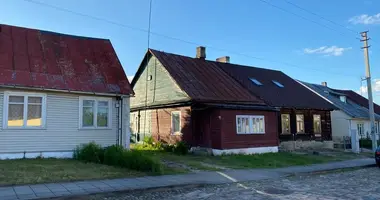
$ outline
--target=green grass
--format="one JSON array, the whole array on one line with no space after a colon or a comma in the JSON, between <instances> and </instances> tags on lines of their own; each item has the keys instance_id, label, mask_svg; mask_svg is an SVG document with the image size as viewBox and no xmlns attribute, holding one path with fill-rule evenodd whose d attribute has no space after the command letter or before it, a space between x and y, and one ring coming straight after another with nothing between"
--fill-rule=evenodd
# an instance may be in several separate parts
<instances>
[{"instance_id":1,"label":"green grass","mask_svg":"<svg viewBox=\"0 0 380 200\"><path fill-rule=\"evenodd\" d=\"M214 166L218 166L226 168L237 169L262 168L276 168L294 166L298 166L316 164L360 158L366 157L366 155L358 155L351 153L339 153L333 156L323 155L308 155L284 152L249 155L226 155L220 156L188 155L176 155L176 154L159 151L146 151L144 152L160 159L179 163L183 164L195 169L200 170L205 170L210 171L221 170L217 167L211 167ZM202 165L202 163L210 164L211 166Z\"/></svg>"},{"instance_id":2,"label":"green grass","mask_svg":"<svg viewBox=\"0 0 380 200\"><path fill-rule=\"evenodd\" d=\"M90 163L84 163L79 161L66 159L21 159L19 160L0 160L0 185L30 184L54 182L64 182L78 180L101 179L127 177L144 176L148 174L144 173L105 165Z\"/></svg>"}]
</instances>

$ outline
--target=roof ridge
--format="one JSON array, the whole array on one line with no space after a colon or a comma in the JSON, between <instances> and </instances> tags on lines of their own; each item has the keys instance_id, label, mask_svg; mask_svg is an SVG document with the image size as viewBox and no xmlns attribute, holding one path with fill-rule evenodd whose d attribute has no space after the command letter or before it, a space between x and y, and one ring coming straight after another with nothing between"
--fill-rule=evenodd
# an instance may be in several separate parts
<instances>
[{"instance_id":1,"label":"roof ridge","mask_svg":"<svg viewBox=\"0 0 380 200\"><path fill-rule=\"evenodd\" d=\"M65 33L55 31L40 29L32 28L28 27L24 27L15 25L12 25L0 23L0 26L7 26L20 29L24 29L28 30L39 31L43 33L51 34L55 34L64 36L80 38L87 39L105 40L109 40L108 38L104 38L92 37L78 35Z\"/></svg>"}]
</instances>

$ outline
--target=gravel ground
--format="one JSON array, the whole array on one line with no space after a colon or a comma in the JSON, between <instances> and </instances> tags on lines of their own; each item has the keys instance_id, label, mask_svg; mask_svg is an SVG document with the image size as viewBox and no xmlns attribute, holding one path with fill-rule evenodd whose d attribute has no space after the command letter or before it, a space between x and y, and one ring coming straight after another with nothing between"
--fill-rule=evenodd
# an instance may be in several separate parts
<instances>
[{"instance_id":1,"label":"gravel ground","mask_svg":"<svg viewBox=\"0 0 380 200\"><path fill-rule=\"evenodd\" d=\"M297 176L273 180L265 180L261 181L209 186L197 188L191 188L173 189L154 191L148 191L95 195L79 198L82 200L152 200L161 199L177 200L198 199L217 200L222 199L237 200L254 199L275 200L279 199L284 200L315 200L320 199L326 200L351 199L376 200L380 199L380 170L377 168L367 168L352 171L338 172L321 174Z\"/></svg>"}]
</instances>

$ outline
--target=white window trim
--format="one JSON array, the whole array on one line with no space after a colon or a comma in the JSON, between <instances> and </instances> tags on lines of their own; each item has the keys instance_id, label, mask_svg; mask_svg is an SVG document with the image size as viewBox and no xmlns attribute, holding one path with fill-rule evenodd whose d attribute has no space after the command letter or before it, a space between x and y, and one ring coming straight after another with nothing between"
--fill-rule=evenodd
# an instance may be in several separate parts
<instances>
[{"instance_id":1,"label":"white window trim","mask_svg":"<svg viewBox=\"0 0 380 200\"><path fill-rule=\"evenodd\" d=\"M21 92L17 92L5 91L4 93L3 108L3 129L44 129L46 126L46 94L41 93ZM9 96L22 96L24 97L23 120L23 124L25 125L18 127L12 127L8 126L8 120L9 100ZM41 114L42 122L41 126L27 126L27 101L29 96L34 97L40 97L42 98L41 109L42 109Z\"/></svg>"},{"instance_id":2,"label":"white window trim","mask_svg":"<svg viewBox=\"0 0 380 200\"><path fill-rule=\"evenodd\" d=\"M322 129L322 116L319 114L313 114L313 133L318 135L322 134L323 130ZM320 132L315 132L315 128L314 125L316 124L314 124L316 116L319 116L319 123L320 121L319 126Z\"/></svg>"},{"instance_id":3,"label":"white window trim","mask_svg":"<svg viewBox=\"0 0 380 200\"><path fill-rule=\"evenodd\" d=\"M113 110L112 98L100 97L96 97L80 96L79 99L79 129L112 129L112 108ZM83 118L82 120L83 114L83 101L85 100L93 100L94 102L94 126L84 127L83 126ZM107 101L109 106L108 113L108 118L107 127L98 127L97 124L97 115L98 105L98 101Z\"/></svg>"},{"instance_id":4,"label":"white window trim","mask_svg":"<svg viewBox=\"0 0 380 200\"><path fill-rule=\"evenodd\" d=\"M170 121L171 125L171 135L180 135L183 133L181 132L182 122L181 111L171 111L171 123ZM178 132L174 132L173 129L174 131L173 126L173 113L178 113L179 115L179 127L180 131Z\"/></svg>"},{"instance_id":5,"label":"white window trim","mask_svg":"<svg viewBox=\"0 0 380 200\"><path fill-rule=\"evenodd\" d=\"M265 134L265 116L263 115L236 115L236 133L240 135L240 134L242 135L259 134ZM249 119L249 123L250 133L240 132L238 130L238 118L247 118ZM261 132L253 132L253 129L252 118L262 118L263 120L263 131Z\"/></svg>"},{"instance_id":6,"label":"white window trim","mask_svg":"<svg viewBox=\"0 0 380 200\"><path fill-rule=\"evenodd\" d=\"M302 133L300 134L305 133L305 119L304 114L296 114L296 125L297 133ZM297 118L298 116L302 116L302 120L303 128L304 130L302 132L298 131L298 119Z\"/></svg>"},{"instance_id":7,"label":"white window trim","mask_svg":"<svg viewBox=\"0 0 380 200\"><path fill-rule=\"evenodd\" d=\"M291 131L292 131L291 128L291 118L290 114L287 113L283 114L281 114L281 134L286 135L292 134ZM283 125L282 120L283 118L282 117L283 115L286 116L284 115L288 116L289 122L289 132L283 132Z\"/></svg>"}]
</instances>

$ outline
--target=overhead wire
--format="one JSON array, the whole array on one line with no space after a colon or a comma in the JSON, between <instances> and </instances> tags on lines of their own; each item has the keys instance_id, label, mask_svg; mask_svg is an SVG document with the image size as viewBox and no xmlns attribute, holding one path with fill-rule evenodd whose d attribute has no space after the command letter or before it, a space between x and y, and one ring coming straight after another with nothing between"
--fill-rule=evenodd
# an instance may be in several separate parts
<instances>
[{"instance_id":1,"label":"overhead wire","mask_svg":"<svg viewBox=\"0 0 380 200\"><path fill-rule=\"evenodd\" d=\"M193 45L204 46L207 48L229 53L241 56L258 60L285 65L290 67L297 68L305 70L310 70L325 73L343 76L357 77L358 75L339 72L339 73L319 69L315 68L304 67L286 62L259 57L246 54L234 51L203 44L178 38L155 32L141 28L128 25L103 18L90 15L57 6L42 2L33 0L23 0L23 1L31 3L42 6L49 7L54 9L84 17L90 18L94 20L100 21L117 26L125 28L142 32L148 33L148 36L153 35L171 40L173 40ZM268 2L265 0L258 0L283 11L292 14L301 18L305 20L310 21L318 25L329 29L333 31L337 31L327 26L294 13L286 10L280 7ZM341 35L345 34L338 31ZM149 39L148 43L151 40Z\"/></svg>"}]
</instances>

